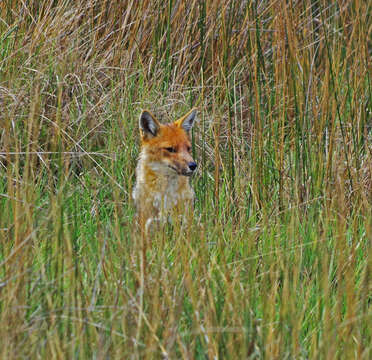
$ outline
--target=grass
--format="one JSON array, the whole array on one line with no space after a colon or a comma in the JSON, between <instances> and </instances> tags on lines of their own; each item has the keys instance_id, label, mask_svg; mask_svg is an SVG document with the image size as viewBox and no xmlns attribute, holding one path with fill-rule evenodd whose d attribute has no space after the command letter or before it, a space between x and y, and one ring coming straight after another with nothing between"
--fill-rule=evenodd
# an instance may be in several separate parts
<instances>
[{"instance_id":1,"label":"grass","mask_svg":"<svg viewBox=\"0 0 372 360\"><path fill-rule=\"evenodd\" d=\"M50 2L8 0L1 3L0 40L0 355L2 359L36 358L99 359L103 358L268 359L369 359L372 355L372 249L372 135L371 131L372 91L370 70L372 13L369 2L357 1L332 2L307 0L300 2L261 1L123 2L58 0ZM142 108L149 108L164 122L176 118L197 105L200 119L192 134L194 156L199 164L199 172L192 180L197 198L193 222L186 231L171 226L145 242L134 225L134 208L131 195L139 146L137 118Z\"/></svg>"}]
</instances>

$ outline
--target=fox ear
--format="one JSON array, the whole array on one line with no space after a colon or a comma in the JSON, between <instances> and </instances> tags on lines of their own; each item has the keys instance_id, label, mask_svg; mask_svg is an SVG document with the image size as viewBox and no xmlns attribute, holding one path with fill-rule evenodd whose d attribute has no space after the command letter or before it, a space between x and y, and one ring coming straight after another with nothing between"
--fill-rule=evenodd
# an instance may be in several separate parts
<instances>
[{"instance_id":1,"label":"fox ear","mask_svg":"<svg viewBox=\"0 0 372 360\"><path fill-rule=\"evenodd\" d=\"M196 113L197 109L195 108L185 115L180 119L175 122L188 133L191 129L192 128L196 117Z\"/></svg>"},{"instance_id":2,"label":"fox ear","mask_svg":"<svg viewBox=\"0 0 372 360\"><path fill-rule=\"evenodd\" d=\"M144 137L155 137L157 134L160 128L160 124L150 112L146 110L143 110L140 116L139 123L139 124L141 131L141 132Z\"/></svg>"}]
</instances>

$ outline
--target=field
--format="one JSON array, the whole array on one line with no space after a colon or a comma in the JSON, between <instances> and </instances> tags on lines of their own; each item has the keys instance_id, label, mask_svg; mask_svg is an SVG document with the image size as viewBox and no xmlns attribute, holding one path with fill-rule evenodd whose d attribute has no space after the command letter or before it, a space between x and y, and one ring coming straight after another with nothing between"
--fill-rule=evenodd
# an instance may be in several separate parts
<instances>
[{"instance_id":1,"label":"field","mask_svg":"<svg viewBox=\"0 0 372 360\"><path fill-rule=\"evenodd\" d=\"M0 359L372 359L372 4L368 1L193 0L139 1L75 0L31 1L3 0L0 7ZM147 240L135 225L135 208L131 197L139 148L138 116L143 108L149 109L163 122L173 121L196 105L199 117L192 133L193 156L198 163L198 171L191 181L197 197L192 223L186 229L170 225Z\"/></svg>"}]
</instances>

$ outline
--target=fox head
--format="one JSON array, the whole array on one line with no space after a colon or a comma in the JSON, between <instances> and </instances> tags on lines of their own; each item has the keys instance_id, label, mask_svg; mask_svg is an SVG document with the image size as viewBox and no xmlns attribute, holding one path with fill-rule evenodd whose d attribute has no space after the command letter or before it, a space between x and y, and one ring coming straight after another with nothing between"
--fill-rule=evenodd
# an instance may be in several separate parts
<instances>
[{"instance_id":1,"label":"fox head","mask_svg":"<svg viewBox=\"0 0 372 360\"><path fill-rule=\"evenodd\" d=\"M179 119L169 124L161 124L149 111L145 110L140 114L139 124L141 136L142 150L141 156L146 162L155 172L170 176L175 175L191 176L196 169L197 165L191 155L191 144L189 134L194 122L196 115L196 109L192 109L191 111Z\"/></svg>"}]
</instances>

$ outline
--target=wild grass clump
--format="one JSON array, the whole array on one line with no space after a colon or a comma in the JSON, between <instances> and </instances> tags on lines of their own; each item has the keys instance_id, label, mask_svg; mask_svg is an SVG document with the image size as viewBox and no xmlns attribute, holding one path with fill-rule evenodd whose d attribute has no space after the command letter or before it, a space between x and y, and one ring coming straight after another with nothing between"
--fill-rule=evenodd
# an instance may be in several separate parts
<instances>
[{"instance_id":1,"label":"wild grass clump","mask_svg":"<svg viewBox=\"0 0 372 360\"><path fill-rule=\"evenodd\" d=\"M244 358L369 359L372 355L371 301L372 297L372 164L371 8L367 1L215 1L78 1L58 0L51 2L7 0L0 3L0 323L0 359L31 358L186 358ZM141 108L148 108L166 123L194 106L199 107L199 120L193 131L193 155L199 162L199 171L192 181L197 196L193 224L185 231L172 225L145 241L135 226L131 192L139 147L137 121Z\"/></svg>"}]
</instances>

